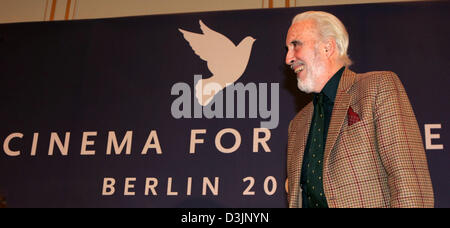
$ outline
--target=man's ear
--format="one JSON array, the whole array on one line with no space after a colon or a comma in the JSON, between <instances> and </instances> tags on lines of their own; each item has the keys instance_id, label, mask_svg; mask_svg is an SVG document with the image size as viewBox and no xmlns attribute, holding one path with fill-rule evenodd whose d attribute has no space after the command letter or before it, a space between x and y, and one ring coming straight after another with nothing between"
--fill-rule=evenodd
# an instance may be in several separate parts
<instances>
[{"instance_id":1,"label":"man's ear","mask_svg":"<svg viewBox=\"0 0 450 228\"><path fill-rule=\"evenodd\" d=\"M333 56L337 49L336 48L336 43L334 39L330 38L329 38L325 41L324 46L324 50L325 54L329 59L332 55Z\"/></svg>"}]
</instances>

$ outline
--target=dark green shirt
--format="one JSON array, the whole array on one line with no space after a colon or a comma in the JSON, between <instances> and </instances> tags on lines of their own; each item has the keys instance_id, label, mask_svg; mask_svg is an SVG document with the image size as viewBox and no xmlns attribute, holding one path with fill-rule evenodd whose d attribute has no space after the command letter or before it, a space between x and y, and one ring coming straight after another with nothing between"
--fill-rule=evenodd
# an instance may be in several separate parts
<instances>
[{"instance_id":1,"label":"dark green shirt","mask_svg":"<svg viewBox=\"0 0 450 228\"><path fill-rule=\"evenodd\" d=\"M325 122L324 137L323 142L326 142L329 125L333 108L338 86L343 72L346 69L343 67L338 71L337 71L320 92L324 94L324 106ZM311 194L306 191L302 186L305 184L307 179L306 174L307 167L306 166L309 162L311 154L309 154L309 150L311 142L312 128L311 126L305 150L305 152L303 161L301 178L300 182L303 190L302 195L302 207L307 208L316 207L313 205L308 205L308 197L311 197ZM317 94L314 94L314 98L313 101L315 105L317 98ZM321 202L322 207L327 207L327 202ZM321 152L323 157L324 150L323 146ZM312 121L313 123L316 117L314 114ZM323 185L323 181L317 184Z\"/></svg>"}]
</instances>

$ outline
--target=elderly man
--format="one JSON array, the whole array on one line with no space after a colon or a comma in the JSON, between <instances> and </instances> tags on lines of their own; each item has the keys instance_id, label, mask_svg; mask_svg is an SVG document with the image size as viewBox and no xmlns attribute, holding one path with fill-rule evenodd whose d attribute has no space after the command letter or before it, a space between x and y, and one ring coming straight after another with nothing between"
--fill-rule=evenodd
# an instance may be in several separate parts
<instances>
[{"instance_id":1,"label":"elderly man","mask_svg":"<svg viewBox=\"0 0 450 228\"><path fill-rule=\"evenodd\" d=\"M373 72L357 74L348 69L351 62L347 54L349 40L345 27L339 19L329 13L311 11L300 14L295 17L287 35L286 42L287 49L286 62L296 74L300 91L314 94L314 99L296 115L289 125L288 154L287 159L288 187L289 207L321 208L332 207L434 207L434 197L425 153L418 125L407 95L397 75L392 72Z\"/></svg>"}]
</instances>

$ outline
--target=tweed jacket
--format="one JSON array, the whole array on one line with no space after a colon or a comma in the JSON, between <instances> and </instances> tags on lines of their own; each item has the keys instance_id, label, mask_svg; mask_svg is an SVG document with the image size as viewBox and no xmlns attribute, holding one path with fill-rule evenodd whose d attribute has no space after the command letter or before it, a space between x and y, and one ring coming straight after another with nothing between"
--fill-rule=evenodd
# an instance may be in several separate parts
<instances>
[{"instance_id":1,"label":"tweed jacket","mask_svg":"<svg viewBox=\"0 0 450 228\"><path fill-rule=\"evenodd\" d=\"M434 207L434 196L425 152L418 124L403 85L395 73L391 72L372 72L361 74L357 74L346 68L339 83L331 118L324 152L323 175L323 182L324 192L330 208L364 207ZM289 129L287 163L289 207L301 207L301 196L300 179L303 157L314 109L312 101L295 116L290 124ZM349 108L359 116L359 121L350 125L348 121L348 112Z\"/></svg>"}]
</instances>

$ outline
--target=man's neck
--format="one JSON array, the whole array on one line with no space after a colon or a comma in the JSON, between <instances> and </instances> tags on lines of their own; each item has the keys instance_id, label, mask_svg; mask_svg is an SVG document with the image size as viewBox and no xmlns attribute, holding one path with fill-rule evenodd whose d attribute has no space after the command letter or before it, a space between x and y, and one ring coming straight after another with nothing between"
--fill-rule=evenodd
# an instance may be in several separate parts
<instances>
[{"instance_id":1,"label":"man's neck","mask_svg":"<svg viewBox=\"0 0 450 228\"><path fill-rule=\"evenodd\" d=\"M324 73L322 77L321 76L322 80L319 84L318 82L318 88L313 92L317 93L320 93L327 83L335 74L337 72L344 66L344 64L338 63L333 63L335 64L330 64L330 65Z\"/></svg>"}]
</instances>

